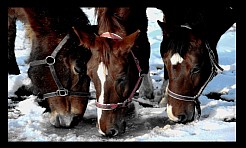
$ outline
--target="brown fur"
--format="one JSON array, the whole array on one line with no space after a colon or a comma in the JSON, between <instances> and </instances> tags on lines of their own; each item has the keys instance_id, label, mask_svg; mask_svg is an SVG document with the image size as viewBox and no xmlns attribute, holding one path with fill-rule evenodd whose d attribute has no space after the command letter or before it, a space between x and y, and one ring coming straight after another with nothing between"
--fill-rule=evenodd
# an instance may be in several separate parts
<instances>
[{"instance_id":1,"label":"brown fur","mask_svg":"<svg viewBox=\"0 0 246 148\"><path fill-rule=\"evenodd\" d=\"M69 33L70 37L62 47L55 58L55 62L54 66L56 74L63 87L71 91L89 93L89 88L90 80L86 73L86 65L91 55L90 50L78 46L79 42L78 38L73 31L71 27L75 26L83 30L89 31L93 32L92 28L87 17L79 7L74 8L9 8L9 20L14 24L16 19L20 19L26 26L30 27L28 32L32 35L31 41L32 47L28 62L32 62L38 60L42 60L51 54L62 39ZM44 105L50 113L50 123L57 127L71 127L77 124L83 116L87 106L88 100L88 96L81 97L77 96L68 96L70 95L62 97L58 96L47 98L39 105ZM58 88L49 68L46 64L41 64L43 65L31 66L28 70L28 76L30 77L32 84L33 94L36 95L42 99L42 95L52 92L56 92Z\"/></svg>"},{"instance_id":2,"label":"brown fur","mask_svg":"<svg viewBox=\"0 0 246 148\"><path fill-rule=\"evenodd\" d=\"M168 6L158 7L163 11L164 15L163 22L157 21L163 32L163 40L161 43L160 51L164 64L164 82L168 81L169 83L168 88L175 93L180 95L193 97L197 95L200 90L203 91L202 86L206 86L206 82L212 72L212 67L207 47L208 45L214 54L214 61L218 62L218 56L216 48L218 42L220 38L236 21L236 8L231 5L227 5L226 3L218 6L212 6L208 8L188 7L184 7L177 9ZM169 118L171 115L171 121L175 117L177 118L176 122L185 123L193 121L195 116L195 103L192 101L177 100L169 95L167 98L167 104L173 108L169 110L173 115L168 114ZM179 53L183 59L182 63L175 65L171 65L170 59L174 53ZM180 26L182 25L189 25L190 29ZM163 94L167 93L165 86L163 89ZM198 101L198 95L196 99Z\"/></svg>"},{"instance_id":3,"label":"brown fur","mask_svg":"<svg viewBox=\"0 0 246 148\"><path fill-rule=\"evenodd\" d=\"M100 35L105 32L115 33L123 39L111 39L97 36L89 37L90 35L76 29L80 38L81 44L90 49L92 53L92 56L87 65L88 70L87 73L95 84L97 101L101 93L101 83L97 75L97 71L99 63L103 62L106 66L108 70L108 75L106 79L104 90L104 104L113 104L122 103L128 99L134 88L139 77L139 72L133 57L130 51L132 51L139 62L141 69L142 69L141 74L147 74L149 70L150 46L147 35L147 26L148 22L146 14L146 8L142 7L135 8L131 7L108 8L104 7L96 8L95 16L97 16L98 28L98 34ZM125 122L126 108L125 107L107 111L102 111L102 115L100 120L98 123L100 127L101 133L103 132L105 136L113 136L124 133L126 124ZM88 45L90 39L92 42Z\"/></svg>"}]
</instances>

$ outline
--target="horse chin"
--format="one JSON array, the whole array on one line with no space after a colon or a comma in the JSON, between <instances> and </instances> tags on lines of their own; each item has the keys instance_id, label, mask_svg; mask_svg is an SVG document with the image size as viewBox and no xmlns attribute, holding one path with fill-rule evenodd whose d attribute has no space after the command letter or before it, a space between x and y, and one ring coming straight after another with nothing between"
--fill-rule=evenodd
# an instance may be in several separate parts
<instances>
[{"instance_id":1,"label":"horse chin","mask_svg":"<svg viewBox=\"0 0 246 148\"><path fill-rule=\"evenodd\" d=\"M107 131L105 136L110 137L120 136L121 135L125 133L126 126L126 122L124 121L122 121L119 125L119 127L118 128L114 128L110 129Z\"/></svg>"},{"instance_id":2,"label":"horse chin","mask_svg":"<svg viewBox=\"0 0 246 148\"><path fill-rule=\"evenodd\" d=\"M121 135L125 133L126 125L126 123L124 119L123 118L120 122L116 122L116 123L110 126L106 126L106 128L99 128L98 131L102 136L109 137L113 137ZM97 127L99 127L98 125L97 123Z\"/></svg>"},{"instance_id":3,"label":"horse chin","mask_svg":"<svg viewBox=\"0 0 246 148\"><path fill-rule=\"evenodd\" d=\"M56 127L70 128L70 127L74 126L75 122L74 121L74 116L72 115L62 115L55 113L52 114L51 112L50 118L49 120L52 125Z\"/></svg>"},{"instance_id":4,"label":"horse chin","mask_svg":"<svg viewBox=\"0 0 246 148\"><path fill-rule=\"evenodd\" d=\"M173 106L169 104L167 104L167 114L169 119L175 122L180 123L186 124L186 123L194 121L195 109L196 108L190 109L191 108L187 109L189 111L182 111L184 112L177 115L174 114L173 110Z\"/></svg>"},{"instance_id":5,"label":"horse chin","mask_svg":"<svg viewBox=\"0 0 246 148\"><path fill-rule=\"evenodd\" d=\"M54 126L54 127L67 128L71 128L78 125L79 123L82 119L85 112L85 111L76 114L75 112L71 113L61 114L54 111L52 112L50 112L49 119L50 124Z\"/></svg>"}]
</instances>

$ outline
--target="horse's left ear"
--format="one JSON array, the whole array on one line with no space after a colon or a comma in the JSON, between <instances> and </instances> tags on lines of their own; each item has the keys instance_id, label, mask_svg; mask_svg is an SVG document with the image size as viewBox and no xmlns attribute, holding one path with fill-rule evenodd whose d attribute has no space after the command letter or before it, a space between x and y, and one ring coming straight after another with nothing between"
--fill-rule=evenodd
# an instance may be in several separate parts
<instances>
[{"instance_id":1,"label":"horse's left ear","mask_svg":"<svg viewBox=\"0 0 246 148\"><path fill-rule=\"evenodd\" d=\"M158 25L162 28L160 29L164 29L164 22L163 22L159 20L157 20Z\"/></svg>"},{"instance_id":2,"label":"horse's left ear","mask_svg":"<svg viewBox=\"0 0 246 148\"><path fill-rule=\"evenodd\" d=\"M138 30L131 34L125 37L122 41L121 45L121 49L125 49L123 50L127 49L127 52L129 52L131 48L134 44L136 39L138 38L140 32L139 28Z\"/></svg>"},{"instance_id":3,"label":"horse's left ear","mask_svg":"<svg viewBox=\"0 0 246 148\"><path fill-rule=\"evenodd\" d=\"M91 40L92 36L88 33L86 31L80 30L80 29L76 27L72 27L75 33L78 37L80 41L80 45L78 46L82 46L82 45L86 48L90 49L90 48L92 44Z\"/></svg>"},{"instance_id":4,"label":"horse's left ear","mask_svg":"<svg viewBox=\"0 0 246 148\"><path fill-rule=\"evenodd\" d=\"M159 20L157 20L157 22L160 27L162 31L163 36L164 38L168 36L168 33L167 30L168 32L167 27L166 23Z\"/></svg>"}]
</instances>

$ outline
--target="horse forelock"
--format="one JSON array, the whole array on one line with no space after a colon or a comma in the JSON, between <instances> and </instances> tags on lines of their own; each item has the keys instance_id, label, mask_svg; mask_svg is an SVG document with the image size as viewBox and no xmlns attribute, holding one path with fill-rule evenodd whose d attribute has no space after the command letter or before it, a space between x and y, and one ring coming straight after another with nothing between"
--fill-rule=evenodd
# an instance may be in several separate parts
<instances>
[{"instance_id":1,"label":"horse forelock","mask_svg":"<svg viewBox=\"0 0 246 148\"><path fill-rule=\"evenodd\" d=\"M112 8L107 8L104 7L100 8L96 8L95 13L97 16L97 22L99 27L98 32L100 34L101 34L105 32L110 32L115 33L123 37L126 35L126 31L125 30L124 25L121 24L120 20L116 17L114 16L118 16L116 14L122 9ZM121 13L123 14L122 11Z\"/></svg>"},{"instance_id":2,"label":"horse forelock","mask_svg":"<svg viewBox=\"0 0 246 148\"><path fill-rule=\"evenodd\" d=\"M188 32L185 32L189 29L185 28L182 28L177 30L173 33L173 37L171 34L170 39L168 45L168 49L169 49L173 50L171 51L172 55L176 53L178 53L182 58L184 55L188 50L189 40L190 42Z\"/></svg>"},{"instance_id":3,"label":"horse forelock","mask_svg":"<svg viewBox=\"0 0 246 148\"><path fill-rule=\"evenodd\" d=\"M112 53L111 49L112 50L108 42L109 42L110 39L104 38L106 39L103 39L100 43L98 51L98 54L99 58L98 56L99 61L97 62L101 63L99 62L103 62L103 65L104 63L106 67L108 67L110 59L111 51Z\"/></svg>"}]
</instances>

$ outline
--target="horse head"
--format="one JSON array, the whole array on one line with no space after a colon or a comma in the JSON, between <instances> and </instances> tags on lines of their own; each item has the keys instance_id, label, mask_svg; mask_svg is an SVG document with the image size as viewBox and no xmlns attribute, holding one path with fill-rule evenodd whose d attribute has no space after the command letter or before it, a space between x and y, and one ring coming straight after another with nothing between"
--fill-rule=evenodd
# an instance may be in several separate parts
<instances>
[{"instance_id":1,"label":"horse head","mask_svg":"<svg viewBox=\"0 0 246 148\"><path fill-rule=\"evenodd\" d=\"M74 28L76 32L80 39L81 45L82 45L91 50L92 55L87 65L87 73L90 77L95 87L96 91L96 95L97 119L97 125L99 129L99 133L106 136L114 136L121 133L124 133L126 125L125 118L128 103L131 102L132 94L136 93L135 92L134 87L137 82L139 76L139 72L133 56L132 57L133 52L132 49L140 31L139 30L123 38L117 35L107 33L100 36L93 36Z\"/></svg>"},{"instance_id":2,"label":"horse head","mask_svg":"<svg viewBox=\"0 0 246 148\"><path fill-rule=\"evenodd\" d=\"M176 122L185 123L195 120L195 111L197 108L198 117L199 119L201 112L199 98L207 84L219 73L224 70L218 65L218 57L216 47L218 41L221 35L235 23L235 17L224 17L224 15L231 16L232 8L228 9L222 8L220 9L216 7L215 9L186 8L177 10L162 8L165 15L163 22L157 21L163 32L163 40L161 43L160 51L164 64L165 79L169 82L165 90L167 98L167 114L170 119Z\"/></svg>"},{"instance_id":3,"label":"horse head","mask_svg":"<svg viewBox=\"0 0 246 148\"><path fill-rule=\"evenodd\" d=\"M145 80L147 84L150 82L148 78L145 74L147 74L149 70L150 44L149 45L147 34L147 26L148 22L146 14L146 7L140 7L136 8L132 7L100 7L95 9L95 13L97 17L98 27L98 32L99 36L91 35L87 35L76 28L75 29L80 39L82 45L91 50L92 56L87 65L88 73L95 86L97 99L96 106L97 106L98 124L99 132L105 136L115 136L119 134L124 133L126 125L125 118L127 111L130 107L127 106L132 99L137 89L139 88L139 93L151 98L153 92L152 85L147 85L145 87L139 87L141 83ZM142 81L142 77L146 76L147 78ZM141 92L140 88L146 88Z\"/></svg>"},{"instance_id":4,"label":"horse head","mask_svg":"<svg viewBox=\"0 0 246 148\"><path fill-rule=\"evenodd\" d=\"M25 12L28 23L33 32L31 52L28 61L30 66L28 70L28 75L32 83L33 93L37 95L37 99L40 105L46 108L46 111L50 113L49 119L50 123L56 127L72 127L78 124L85 112L90 94L89 92L90 80L86 73L87 69L86 65L91 55L90 50L84 48L79 46L79 40L77 36L73 31L72 26L76 26L89 31L93 27L89 24L89 20L82 10L79 8L67 8L63 9L59 8L20 8Z\"/></svg>"}]
</instances>

